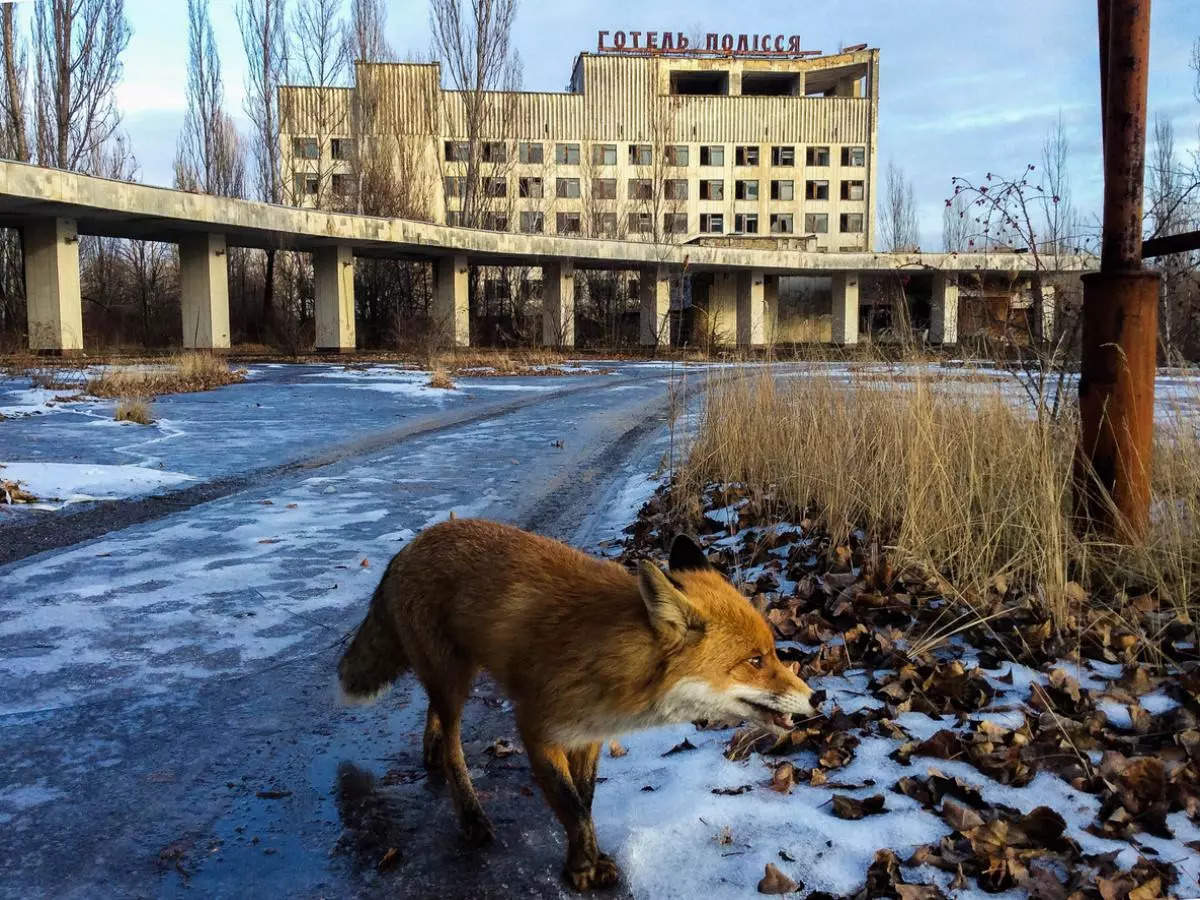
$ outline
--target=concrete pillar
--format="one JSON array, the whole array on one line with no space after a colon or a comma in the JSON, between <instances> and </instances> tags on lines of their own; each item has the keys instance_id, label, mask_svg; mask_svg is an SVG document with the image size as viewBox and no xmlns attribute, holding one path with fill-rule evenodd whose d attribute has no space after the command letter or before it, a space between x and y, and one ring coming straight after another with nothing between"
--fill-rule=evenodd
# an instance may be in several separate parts
<instances>
[{"instance_id":1,"label":"concrete pillar","mask_svg":"<svg viewBox=\"0 0 1200 900\"><path fill-rule=\"evenodd\" d=\"M670 346L670 282L668 272L664 266L641 269L639 285L640 305L640 345L645 346Z\"/></svg>"},{"instance_id":2,"label":"concrete pillar","mask_svg":"<svg viewBox=\"0 0 1200 900\"><path fill-rule=\"evenodd\" d=\"M930 343L952 345L957 344L959 288L956 276L938 272L933 275L931 302Z\"/></svg>"},{"instance_id":3,"label":"concrete pillar","mask_svg":"<svg viewBox=\"0 0 1200 900\"><path fill-rule=\"evenodd\" d=\"M434 325L440 332L442 344L464 348L470 345L469 326L470 322L469 307L469 262L465 255L437 258L435 265L435 290L433 302Z\"/></svg>"},{"instance_id":4,"label":"concrete pillar","mask_svg":"<svg viewBox=\"0 0 1200 900\"><path fill-rule=\"evenodd\" d=\"M760 346L765 343L765 313L764 290L765 275L761 269L737 272L737 305L736 309L737 327L737 343L739 347Z\"/></svg>"},{"instance_id":5,"label":"concrete pillar","mask_svg":"<svg viewBox=\"0 0 1200 900\"><path fill-rule=\"evenodd\" d=\"M858 343L859 304L859 273L845 273L835 273L832 277L832 340L834 344L853 345Z\"/></svg>"},{"instance_id":6,"label":"concrete pillar","mask_svg":"<svg viewBox=\"0 0 1200 900\"><path fill-rule=\"evenodd\" d=\"M230 345L228 286L228 261L225 235L221 234L197 234L184 237L179 243L181 304L183 337L183 346L188 349L228 349Z\"/></svg>"},{"instance_id":7,"label":"concrete pillar","mask_svg":"<svg viewBox=\"0 0 1200 900\"><path fill-rule=\"evenodd\" d=\"M29 346L32 351L50 354L74 354L83 351L83 339L77 226L73 219L50 218L29 221L24 227L24 250Z\"/></svg>"},{"instance_id":8,"label":"concrete pillar","mask_svg":"<svg viewBox=\"0 0 1200 900\"><path fill-rule=\"evenodd\" d=\"M556 347L573 347L575 343L574 324L575 297L574 292L574 265L572 261L546 262L542 267L543 275L542 297L543 307L543 345Z\"/></svg>"},{"instance_id":9,"label":"concrete pillar","mask_svg":"<svg viewBox=\"0 0 1200 900\"><path fill-rule=\"evenodd\" d=\"M356 346L355 306L354 301L354 262L352 248L346 244L318 249L313 252L315 303L316 345L317 350L340 352L352 352Z\"/></svg>"},{"instance_id":10,"label":"concrete pillar","mask_svg":"<svg viewBox=\"0 0 1200 900\"><path fill-rule=\"evenodd\" d=\"M737 277L735 272L726 270L713 273L704 322L706 338L718 345L735 344L737 333Z\"/></svg>"},{"instance_id":11,"label":"concrete pillar","mask_svg":"<svg viewBox=\"0 0 1200 900\"><path fill-rule=\"evenodd\" d=\"M778 312L779 276L773 275L767 275L764 279L763 291L765 340L768 345L773 345L777 342L778 328Z\"/></svg>"},{"instance_id":12,"label":"concrete pillar","mask_svg":"<svg viewBox=\"0 0 1200 900\"><path fill-rule=\"evenodd\" d=\"M1042 340L1051 341L1055 340L1055 335L1057 304L1056 290L1054 285L1043 284L1042 290L1043 296L1043 302L1040 316L1035 323L1035 328L1040 328L1039 336ZM1033 313L1037 314L1036 308Z\"/></svg>"}]
</instances>

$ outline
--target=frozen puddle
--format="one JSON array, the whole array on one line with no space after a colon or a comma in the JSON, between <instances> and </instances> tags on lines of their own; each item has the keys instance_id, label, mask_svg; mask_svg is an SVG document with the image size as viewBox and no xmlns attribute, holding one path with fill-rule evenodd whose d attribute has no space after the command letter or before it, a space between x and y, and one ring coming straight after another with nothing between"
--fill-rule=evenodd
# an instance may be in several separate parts
<instances>
[{"instance_id":1,"label":"frozen puddle","mask_svg":"<svg viewBox=\"0 0 1200 900\"><path fill-rule=\"evenodd\" d=\"M193 476L128 464L119 465L31 462L2 462L0 466L0 479L18 482L23 489L37 497L39 502L26 505L38 509L56 509L70 503L94 500L113 500L148 494L194 481Z\"/></svg>"}]
</instances>

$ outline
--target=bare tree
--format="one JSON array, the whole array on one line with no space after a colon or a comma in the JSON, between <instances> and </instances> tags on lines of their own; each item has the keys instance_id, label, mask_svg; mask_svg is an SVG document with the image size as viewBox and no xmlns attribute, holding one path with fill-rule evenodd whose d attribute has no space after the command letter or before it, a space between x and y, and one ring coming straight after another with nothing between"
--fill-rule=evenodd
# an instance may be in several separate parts
<instances>
[{"instance_id":1,"label":"bare tree","mask_svg":"<svg viewBox=\"0 0 1200 900\"><path fill-rule=\"evenodd\" d=\"M967 213L967 204L962 194L957 194L946 200L943 212L943 249L947 252L957 253L966 252L971 230Z\"/></svg>"},{"instance_id":2,"label":"bare tree","mask_svg":"<svg viewBox=\"0 0 1200 900\"><path fill-rule=\"evenodd\" d=\"M1070 146L1061 111L1043 143L1042 164L1042 182L1045 189L1042 193L1041 201L1044 221L1042 233L1042 252L1054 256L1075 253L1082 239L1079 219L1072 202L1069 172L1069 160Z\"/></svg>"},{"instance_id":3,"label":"bare tree","mask_svg":"<svg viewBox=\"0 0 1200 900\"><path fill-rule=\"evenodd\" d=\"M451 87L460 93L467 154L461 213L462 224L468 227L481 227L489 204L484 185L482 136L490 124L500 126L504 110L497 100L496 91L518 89L521 78L521 60L511 43L511 31L517 8L516 0L430 0L430 22L435 52L448 74Z\"/></svg>"},{"instance_id":4,"label":"bare tree","mask_svg":"<svg viewBox=\"0 0 1200 900\"><path fill-rule=\"evenodd\" d=\"M1176 154L1174 131L1170 118L1159 115L1154 120L1154 144L1147 163L1146 218L1150 237L1157 237L1194 229L1200 219L1200 172L1183 165ZM1200 252L1166 254L1155 261L1155 267L1161 272L1160 293L1160 337L1165 359L1173 362L1183 350L1190 349L1195 337L1194 313L1197 301L1196 271L1200 268Z\"/></svg>"},{"instance_id":5,"label":"bare tree","mask_svg":"<svg viewBox=\"0 0 1200 900\"><path fill-rule=\"evenodd\" d=\"M188 62L187 111L182 132L179 136L175 164L175 179L177 187L220 196L243 196L245 192L245 170L242 141L235 124L224 108L224 93L219 54L212 25L208 0L188 0Z\"/></svg>"},{"instance_id":6,"label":"bare tree","mask_svg":"<svg viewBox=\"0 0 1200 900\"><path fill-rule=\"evenodd\" d=\"M885 179L885 187L879 198L879 211L881 249L888 252L914 251L919 249L919 222L913 184L905 175L904 171L892 161L888 162Z\"/></svg>"},{"instance_id":7,"label":"bare tree","mask_svg":"<svg viewBox=\"0 0 1200 900\"><path fill-rule=\"evenodd\" d=\"M2 33L5 88L0 98L0 108L3 114L3 144L2 151L5 157L21 161L30 161L26 102L28 65L27 50L24 43L15 35L15 23L16 9L14 4L8 3L0 11L0 29Z\"/></svg>"},{"instance_id":8,"label":"bare tree","mask_svg":"<svg viewBox=\"0 0 1200 900\"><path fill-rule=\"evenodd\" d=\"M346 33L348 62L352 65L358 62L388 62L395 61L395 54L386 38L386 6L379 0L350 0L349 24Z\"/></svg>"},{"instance_id":9,"label":"bare tree","mask_svg":"<svg viewBox=\"0 0 1200 900\"><path fill-rule=\"evenodd\" d=\"M282 203L279 137L280 119L278 101L278 89L283 80L287 57L286 0L240 0L236 12L247 62L244 109L252 125L250 141L255 193L258 199L270 203ZM271 328L273 319L276 249L270 248L265 252L261 320L257 335L261 340Z\"/></svg>"},{"instance_id":10,"label":"bare tree","mask_svg":"<svg viewBox=\"0 0 1200 900\"><path fill-rule=\"evenodd\" d=\"M114 102L114 90L122 75L121 57L131 34L124 10L124 0L44 0L34 7L34 49L36 62L35 101L37 156L39 164L70 170L82 170L119 127L120 116Z\"/></svg>"}]
</instances>

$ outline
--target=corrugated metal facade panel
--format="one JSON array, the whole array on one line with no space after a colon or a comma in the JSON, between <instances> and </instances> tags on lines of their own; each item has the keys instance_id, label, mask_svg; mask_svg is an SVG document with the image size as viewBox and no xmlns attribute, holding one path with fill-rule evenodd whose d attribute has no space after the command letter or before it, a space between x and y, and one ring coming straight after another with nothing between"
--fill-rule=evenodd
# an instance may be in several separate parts
<instances>
[{"instance_id":1,"label":"corrugated metal facade panel","mask_svg":"<svg viewBox=\"0 0 1200 900\"><path fill-rule=\"evenodd\" d=\"M303 135L324 134L347 135L351 134L350 112L354 90L350 88L332 88L318 89L301 86L280 86L278 94L281 132L286 135Z\"/></svg>"},{"instance_id":2,"label":"corrugated metal facade panel","mask_svg":"<svg viewBox=\"0 0 1200 900\"><path fill-rule=\"evenodd\" d=\"M577 140L582 138L584 99L581 95L549 93L497 93L486 94L484 105L484 120L480 130L481 136L488 139L547 140ZM466 96L458 92L447 91L442 93L443 135L452 138L465 138L468 133L466 122Z\"/></svg>"},{"instance_id":3,"label":"corrugated metal facade panel","mask_svg":"<svg viewBox=\"0 0 1200 900\"><path fill-rule=\"evenodd\" d=\"M706 96L673 98L679 101L672 113L665 104L661 105L669 125L666 129L673 140L681 142L744 143L774 142L787 143L865 143L869 136L870 100L865 98L830 98Z\"/></svg>"}]
</instances>

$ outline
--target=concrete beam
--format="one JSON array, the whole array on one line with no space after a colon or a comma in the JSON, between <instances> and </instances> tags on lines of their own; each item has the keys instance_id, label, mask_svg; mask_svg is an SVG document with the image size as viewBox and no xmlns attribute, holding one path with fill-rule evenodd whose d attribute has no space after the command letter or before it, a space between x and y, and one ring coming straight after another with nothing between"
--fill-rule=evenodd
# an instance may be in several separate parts
<instances>
[{"instance_id":1,"label":"concrete beam","mask_svg":"<svg viewBox=\"0 0 1200 900\"><path fill-rule=\"evenodd\" d=\"M765 312L764 289L765 276L762 270L739 271L737 278L737 306L736 310L737 328L737 343L739 347L762 346L765 342Z\"/></svg>"},{"instance_id":2,"label":"concrete beam","mask_svg":"<svg viewBox=\"0 0 1200 900\"><path fill-rule=\"evenodd\" d=\"M440 332L440 343L456 347L466 347L470 345L469 280L469 264L467 256L462 254L440 258L435 262L435 288L433 302L434 327Z\"/></svg>"},{"instance_id":3,"label":"concrete beam","mask_svg":"<svg viewBox=\"0 0 1200 900\"><path fill-rule=\"evenodd\" d=\"M957 341L959 294L959 285L956 277L939 272L934 274L932 287L931 306L930 341L936 344L955 345Z\"/></svg>"},{"instance_id":4,"label":"concrete beam","mask_svg":"<svg viewBox=\"0 0 1200 900\"><path fill-rule=\"evenodd\" d=\"M228 286L228 262L225 237L221 234L188 235L179 244L181 302L183 346L188 349L228 349L230 345Z\"/></svg>"},{"instance_id":5,"label":"concrete beam","mask_svg":"<svg viewBox=\"0 0 1200 900\"><path fill-rule=\"evenodd\" d=\"M62 218L32 219L24 227L24 253L29 346L32 351L53 354L74 354L83 351L83 337L77 228L74 220Z\"/></svg>"},{"instance_id":6,"label":"concrete beam","mask_svg":"<svg viewBox=\"0 0 1200 900\"><path fill-rule=\"evenodd\" d=\"M340 244L333 247L321 248L313 252L315 296L316 348L324 351L351 352L356 348L356 333L354 291L354 260L352 246Z\"/></svg>"},{"instance_id":7,"label":"concrete beam","mask_svg":"<svg viewBox=\"0 0 1200 900\"><path fill-rule=\"evenodd\" d=\"M574 288L574 264L570 260L554 263L546 263L542 265L543 277L542 295L543 301L543 345L556 347L573 347L575 343L574 324L575 299Z\"/></svg>"},{"instance_id":8,"label":"concrete beam","mask_svg":"<svg viewBox=\"0 0 1200 900\"><path fill-rule=\"evenodd\" d=\"M839 272L832 275L832 343L843 345L853 345L858 343L859 304L859 274L855 272Z\"/></svg>"},{"instance_id":9,"label":"concrete beam","mask_svg":"<svg viewBox=\"0 0 1200 900\"><path fill-rule=\"evenodd\" d=\"M669 275L665 267L660 267L641 269L639 284L640 308L640 345L645 346L670 346L670 284Z\"/></svg>"}]
</instances>

